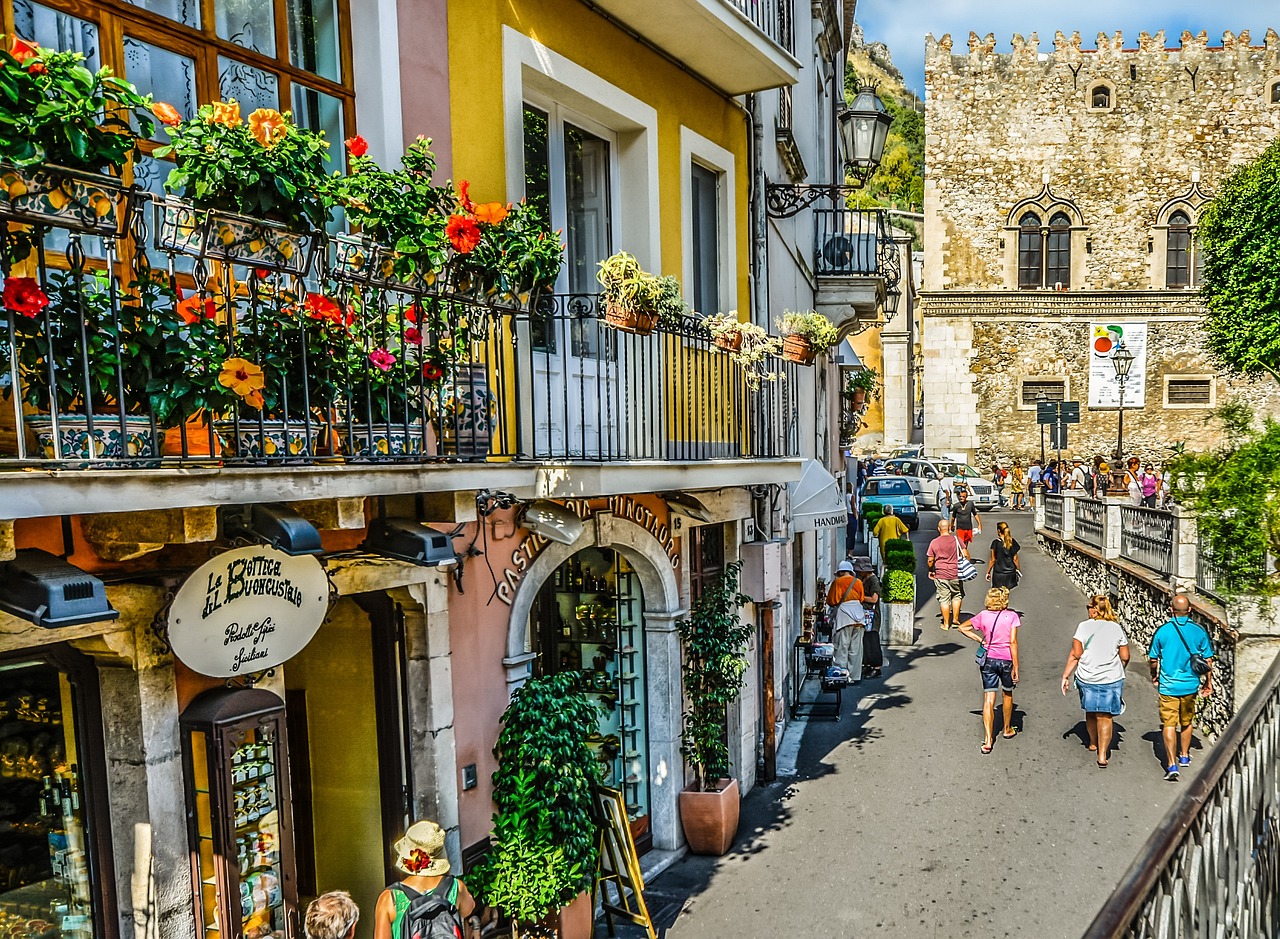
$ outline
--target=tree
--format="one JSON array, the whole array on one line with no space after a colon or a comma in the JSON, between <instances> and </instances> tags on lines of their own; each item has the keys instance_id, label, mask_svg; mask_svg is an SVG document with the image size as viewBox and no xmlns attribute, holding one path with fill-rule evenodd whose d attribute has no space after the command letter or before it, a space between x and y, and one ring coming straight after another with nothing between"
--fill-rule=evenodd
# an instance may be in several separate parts
<instances>
[{"instance_id":1,"label":"tree","mask_svg":"<svg viewBox=\"0 0 1280 939\"><path fill-rule=\"evenodd\" d=\"M1269 146L1257 159L1235 171L1224 183L1220 192L1201 216L1198 229L1204 266L1200 290L1209 314L1205 324L1210 348L1226 367L1249 376L1267 372L1280 379L1280 139Z\"/></svg>"}]
</instances>

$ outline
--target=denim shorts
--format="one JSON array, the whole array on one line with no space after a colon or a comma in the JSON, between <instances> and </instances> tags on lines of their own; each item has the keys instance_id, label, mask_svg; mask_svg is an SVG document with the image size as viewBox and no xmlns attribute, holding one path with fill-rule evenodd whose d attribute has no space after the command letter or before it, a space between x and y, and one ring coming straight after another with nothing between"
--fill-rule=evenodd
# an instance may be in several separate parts
<instances>
[{"instance_id":1,"label":"denim shorts","mask_svg":"<svg viewBox=\"0 0 1280 939\"><path fill-rule=\"evenodd\" d=\"M1082 709L1089 713L1095 713L1115 715L1120 714L1122 707L1122 695L1124 679L1109 683L1088 683L1077 680L1076 684L1079 691Z\"/></svg>"},{"instance_id":2,"label":"denim shorts","mask_svg":"<svg viewBox=\"0 0 1280 939\"><path fill-rule=\"evenodd\" d=\"M1012 692L1014 687L1012 676L1012 660L987 658L986 662L980 666L980 673L984 692L993 692L1002 687L1005 692Z\"/></svg>"}]
</instances>

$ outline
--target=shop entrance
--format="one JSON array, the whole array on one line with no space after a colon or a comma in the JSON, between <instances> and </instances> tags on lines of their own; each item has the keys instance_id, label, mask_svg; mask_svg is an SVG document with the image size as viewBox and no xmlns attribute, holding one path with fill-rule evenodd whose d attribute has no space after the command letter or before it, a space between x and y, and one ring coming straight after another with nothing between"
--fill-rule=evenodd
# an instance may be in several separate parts
<instances>
[{"instance_id":1,"label":"shop entrance","mask_svg":"<svg viewBox=\"0 0 1280 939\"><path fill-rule=\"evenodd\" d=\"M541 588L531 613L535 676L572 672L580 676L581 686L599 707L599 730L587 739L605 768L605 785L623 790L633 835L640 853L649 850L653 842L649 816L647 709L642 592L637 574L623 555L609 548L590 548L577 552L564 562Z\"/></svg>"}]
</instances>

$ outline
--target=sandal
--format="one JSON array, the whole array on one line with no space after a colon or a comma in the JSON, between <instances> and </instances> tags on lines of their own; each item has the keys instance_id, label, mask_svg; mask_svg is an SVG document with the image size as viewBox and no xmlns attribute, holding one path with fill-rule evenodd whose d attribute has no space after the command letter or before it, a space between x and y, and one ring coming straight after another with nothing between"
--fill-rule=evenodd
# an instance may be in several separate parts
<instances>
[{"instance_id":1,"label":"sandal","mask_svg":"<svg viewBox=\"0 0 1280 939\"><path fill-rule=\"evenodd\" d=\"M1006 732L1002 733L1003 739L1010 739L1014 738L1017 734L1016 728L1013 732Z\"/></svg>"},{"instance_id":2,"label":"sandal","mask_svg":"<svg viewBox=\"0 0 1280 939\"><path fill-rule=\"evenodd\" d=\"M981 752L984 754L990 754L993 748L993 744L983 744L981 747Z\"/></svg>"},{"instance_id":3,"label":"sandal","mask_svg":"<svg viewBox=\"0 0 1280 939\"><path fill-rule=\"evenodd\" d=\"M1105 769L1109 766L1109 762L1097 761L1098 768Z\"/></svg>"}]
</instances>

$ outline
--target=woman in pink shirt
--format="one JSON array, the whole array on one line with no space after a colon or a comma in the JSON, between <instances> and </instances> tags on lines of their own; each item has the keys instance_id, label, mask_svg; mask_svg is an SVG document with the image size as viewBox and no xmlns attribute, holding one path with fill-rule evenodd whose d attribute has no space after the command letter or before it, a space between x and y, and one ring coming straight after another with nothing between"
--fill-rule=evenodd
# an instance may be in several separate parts
<instances>
[{"instance_id":1,"label":"woman in pink shirt","mask_svg":"<svg viewBox=\"0 0 1280 939\"><path fill-rule=\"evenodd\" d=\"M993 748L995 699L997 690L1003 690L1003 738L1013 738L1017 732L1013 725L1013 690L1019 679L1019 663L1017 637L1020 619L1016 612L1007 608L1009 592L1006 588L993 588L987 592L984 611L959 625L960 632L980 644L978 660L984 695L983 712L984 738L982 753L989 754Z\"/></svg>"}]
</instances>

